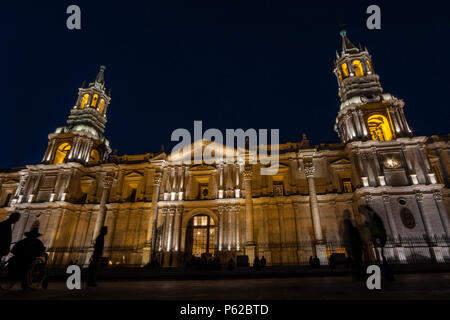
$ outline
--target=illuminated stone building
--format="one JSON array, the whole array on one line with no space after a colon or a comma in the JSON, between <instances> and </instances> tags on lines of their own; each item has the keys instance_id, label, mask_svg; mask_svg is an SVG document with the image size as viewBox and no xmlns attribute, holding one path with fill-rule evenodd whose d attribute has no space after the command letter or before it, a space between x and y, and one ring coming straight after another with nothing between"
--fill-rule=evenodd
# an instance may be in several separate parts
<instances>
[{"instance_id":1,"label":"illuminated stone building","mask_svg":"<svg viewBox=\"0 0 450 320\"><path fill-rule=\"evenodd\" d=\"M343 220L347 218L362 230L366 240L364 206L368 205L381 216L390 238L386 252L388 256L407 263L409 258L402 242L403 238L420 237L428 239L429 249L423 254L439 261L449 259L449 249L433 239L449 236L450 137L415 137L404 115L404 101L384 92L367 49L354 46L343 31L342 53L337 54L334 69L338 83L341 102L337 115L335 127L341 143L311 146L305 134L300 141L279 144L279 171L273 175L260 175L260 164L249 164L244 159L237 157L235 163L184 164L165 152L130 155L111 154L109 142L104 136L107 112L112 98L106 92L103 66L93 82L79 89L78 98L70 113L67 124L49 135L49 142L41 164L0 171L0 220L15 210L22 212L22 218L14 227L14 241L20 240L35 220L39 220L43 240L50 253L50 264L63 265L71 259L88 263L93 242L102 224L108 226L105 254L114 265L145 265L154 256L165 266L181 265L189 255L198 256L206 252L221 258L223 262L238 255L247 255L252 263L254 255L265 256L269 265L292 265L308 263L309 256L317 256L325 265L331 252L343 251L342 245L332 248L330 244L339 244L342 239ZM204 148L211 143L204 141L191 147L193 153L197 147ZM214 145L216 152L223 152L225 147Z\"/></svg>"}]
</instances>

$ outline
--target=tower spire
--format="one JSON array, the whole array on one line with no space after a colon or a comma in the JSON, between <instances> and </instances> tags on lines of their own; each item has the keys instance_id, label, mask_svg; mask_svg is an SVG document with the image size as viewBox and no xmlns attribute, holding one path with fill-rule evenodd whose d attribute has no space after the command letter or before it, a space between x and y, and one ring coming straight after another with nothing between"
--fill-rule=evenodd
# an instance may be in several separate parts
<instances>
[{"instance_id":1,"label":"tower spire","mask_svg":"<svg viewBox=\"0 0 450 320\"><path fill-rule=\"evenodd\" d=\"M343 29L340 33L340 34L342 38L342 54L352 54L360 52L358 48L351 42L347 36L347 32L344 30Z\"/></svg>"},{"instance_id":2,"label":"tower spire","mask_svg":"<svg viewBox=\"0 0 450 320\"><path fill-rule=\"evenodd\" d=\"M90 87L94 86L95 88L103 90L105 89L105 87L104 72L106 68L103 64L102 66L101 64L100 69L93 83L90 83L89 86Z\"/></svg>"}]
</instances>

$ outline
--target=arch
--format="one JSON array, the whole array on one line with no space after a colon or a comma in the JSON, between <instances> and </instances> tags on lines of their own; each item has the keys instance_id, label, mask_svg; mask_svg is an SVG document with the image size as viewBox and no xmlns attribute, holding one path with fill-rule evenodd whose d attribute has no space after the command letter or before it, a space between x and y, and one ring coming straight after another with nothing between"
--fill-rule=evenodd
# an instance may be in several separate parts
<instances>
[{"instance_id":1,"label":"arch","mask_svg":"<svg viewBox=\"0 0 450 320\"><path fill-rule=\"evenodd\" d=\"M349 76L349 72L347 63L343 63L341 66L341 67L344 77L348 77Z\"/></svg>"},{"instance_id":2,"label":"arch","mask_svg":"<svg viewBox=\"0 0 450 320\"><path fill-rule=\"evenodd\" d=\"M96 163L100 161L100 154L98 150L96 149L92 149L90 153L89 163Z\"/></svg>"},{"instance_id":3,"label":"arch","mask_svg":"<svg viewBox=\"0 0 450 320\"><path fill-rule=\"evenodd\" d=\"M371 116L367 119L367 123L373 140L384 141L389 141L393 139L393 135L388 121L386 117L380 114L375 114Z\"/></svg>"},{"instance_id":4,"label":"arch","mask_svg":"<svg viewBox=\"0 0 450 320\"><path fill-rule=\"evenodd\" d=\"M103 99L101 99L99 103L99 114L102 115L103 115L104 108L105 104L105 100Z\"/></svg>"},{"instance_id":5,"label":"arch","mask_svg":"<svg viewBox=\"0 0 450 320\"><path fill-rule=\"evenodd\" d=\"M368 60L366 60L366 64L369 71L372 72L373 72L373 69L370 61Z\"/></svg>"},{"instance_id":6,"label":"arch","mask_svg":"<svg viewBox=\"0 0 450 320\"><path fill-rule=\"evenodd\" d=\"M187 255L191 255L199 258L205 254L210 257L214 256L216 251L217 237L218 227L217 222L214 218L215 215L209 210L195 210L194 208L193 212L188 213L183 222L182 242L182 249Z\"/></svg>"},{"instance_id":7,"label":"arch","mask_svg":"<svg viewBox=\"0 0 450 320\"><path fill-rule=\"evenodd\" d=\"M352 63L355 72L355 76L360 77L364 76L364 72L362 64L360 60L354 60Z\"/></svg>"},{"instance_id":8,"label":"arch","mask_svg":"<svg viewBox=\"0 0 450 320\"><path fill-rule=\"evenodd\" d=\"M219 220L216 213L215 214L212 210L205 208L197 208L190 211L185 215L183 216L182 223L182 228L186 228L187 227L189 222L195 215L201 215L199 214L208 215L214 220L214 223L217 227L219 224Z\"/></svg>"},{"instance_id":9,"label":"arch","mask_svg":"<svg viewBox=\"0 0 450 320\"><path fill-rule=\"evenodd\" d=\"M61 143L58 147L55 153L54 162L52 163L56 164L63 163L67 156L71 148L71 146L69 143L65 142L66 143Z\"/></svg>"},{"instance_id":10,"label":"arch","mask_svg":"<svg viewBox=\"0 0 450 320\"><path fill-rule=\"evenodd\" d=\"M84 109L87 104L89 98L89 94L84 94L82 100L80 104L80 109Z\"/></svg>"},{"instance_id":11,"label":"arch","mask_svg":"<svg viewBox=\"0 0 450 320\"><path fill-rule=\"evenodd\" d=\"M91 107L96 107L98 99L98 94L94 94L92 98L91 105Z\"/></svg>"}]
</instances>

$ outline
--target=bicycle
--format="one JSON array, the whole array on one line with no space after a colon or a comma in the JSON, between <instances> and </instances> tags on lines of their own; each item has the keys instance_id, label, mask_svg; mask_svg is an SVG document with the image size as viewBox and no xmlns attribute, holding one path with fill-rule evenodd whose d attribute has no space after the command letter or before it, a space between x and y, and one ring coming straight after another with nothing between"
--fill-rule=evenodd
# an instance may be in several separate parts
<instances>
[{"instance_id":1,"label":"bicycle","mask_svg":"<svg viewBox=\"0 0 450 320\"><path fill-rule=\"evenodd\" d=\"M0 266L0 273L7 273L3 280L6 284L1 284L0 288L4 290L10 290L17 282L22 281L21 288L24 290L28 288L33 289L37 289L41 288L46 290L48 286L47 265L48 256L45 252L42 256L36 258L27 268L24 273L20 274L21 272L17 270L16 262L13 257L9 259ZM11 265L13 265L14 269L11 269Z\"/></svg>"}]
</instances>

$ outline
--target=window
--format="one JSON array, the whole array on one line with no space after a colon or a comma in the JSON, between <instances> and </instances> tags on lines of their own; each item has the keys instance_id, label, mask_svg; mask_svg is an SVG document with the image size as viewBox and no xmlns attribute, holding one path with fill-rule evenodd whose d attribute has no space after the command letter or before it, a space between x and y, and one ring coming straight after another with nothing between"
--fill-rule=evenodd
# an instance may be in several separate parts
<instances>
[{"instance_id":1,"label":"window","mask_svg":"<svg viewBox=\"0 0 450 320\"><path fill-rule=\"evenodd\" d=\"M99 114L102 115L103 115L104 107L105 103L104 99L101 99L99 105Z\"/></svg>"},{"instance_id":2,"label":"window","mask_svg":"<svg viewBox=\"0 0 450 320\"><path fill-rule=\"evenodd\" d=\"M97 149L92 149L91 154L90 152L90 156L89 163L96 163L100 161L100 154Z\"/></svg>"},{"instance_id":3,"label":"window","mask_svg":"<svg viewBox=\"0 0 450 320\"><path fill-rule=\"evenodd\" d=\"M84 95L81 102L80 107L80 109L84 109L87 103L89 98L89 94L84 94Z\"/></svg>"},{"instance_id":4,"label":"window","mask_svg":"<svg viewBox=\"0 0 450 320\"><path fill-rule=\"evenodd\" d=\"M208 185L200 185L200 199L208 199L209 197L209 192Z\"/></svg>"},{"instance_id":5,"label":"window","mask_svg":"<svg viewBox=\"0 0 450 320\"><path fill-rule=\"evenodd\" d=\"M137 192L136 188L132 188L130 194L127 199L127 202L135 202L136 200L136 192Z\"/></svg>"},{"instance_id":6,"label":"window","mask_svg":"<svg viewBox=\"0 0 450 320\"><path fill-rule=\"evenodd\" d=\"M12 194L10 193L8 193L5 200L3 204L3 207L9 207L9 203L12 196Z\"/></svg>"},{"instance_id":7,"label":"window","mask_svg":"<svg viewBox=\"0 0 450 320\"><path fill-rule=\"evenodd\" d=\"M349 76L349 72L347 63L343 63L341 66L344 77L348 77Z\"/></svg>"},{"instance_id":8,"label":"window","mask_svg":"<svg viewBox=\"0 0 450 320\"><path fill-rule=\"evenodd\" d=\"M352 185L350 179L346 179L342 181L343 187L343 192L346 193L352 193L353 191Z\"/></svg>"},{"instance_id":9,"label":"window","mask_svg":"<svg viewBox=\"0 0 450 320\"><path fill-rule=\"evenodd\" d=\"M68 143L63 143L58 146L58 147L55 154L54 163L55 164L63 163L67 156L71 148L71 145Z\"/></svg>"},{"instance_id":10,"label":"window","mask_svg":"<svg viewBox=\"0 0 450 320\"><path fill-rule=\"evenodd\" d=\"M384 115L376 114L369 117L367 123L368 121L368 126L373 140L384 141L389 141L393 139L393 136L387 119Z\"/></svg>"},{"instance_id":11,"label":"window","mask_svg":"<svg viewBox=\"0 0 450 320\"><path fill-rule=\"evenodd\" d=\"M200 257L202 254L207 253L214 255L215 237L215 233L214 220L210 217L206 215L198 215L193 217L192 222L192 255L195 256Z\"/></svg>"},{"instance_id":12,"label":"window","mask_svg":"<svg viewBox=\"0 0 450 320\"><path fill-rule=\"evenodd\" d=\"M284 194L283 184L279 182L278 183L274 183L273 186L273 190L274 196L283 196Z\"/></svg>"},{"instance_id":13,"label":"window","mask_svg":"<svg viewBox=\"0 0 450 320\"><path fill-rule=\"evenodd\" d=\"M373 71L371 64L369 60L366 61L366 63L369 71L370 70L372 73Z\"/></svg>"},{"instance_id":14,"label":"window","mask_svg":"<svg viewBox=\"0 0 450 320\"><path fill-rule=\"evenodd\" d=\"M96 107L98 99L98 95L96 94L94 94L91 102L91 107Z\"/></svg>"},{"instance_id":15,"label":"window","mask_svg":"<svg viewBox=\"0 0 450 320\"><path fill-rule=\"evenodd\" d=\"M355 73L355 74L357 77L361 77L364 76L364 73L362 65L360 61L358 60L354 60L352 63Z\"/></svg>"}]
</instances>

